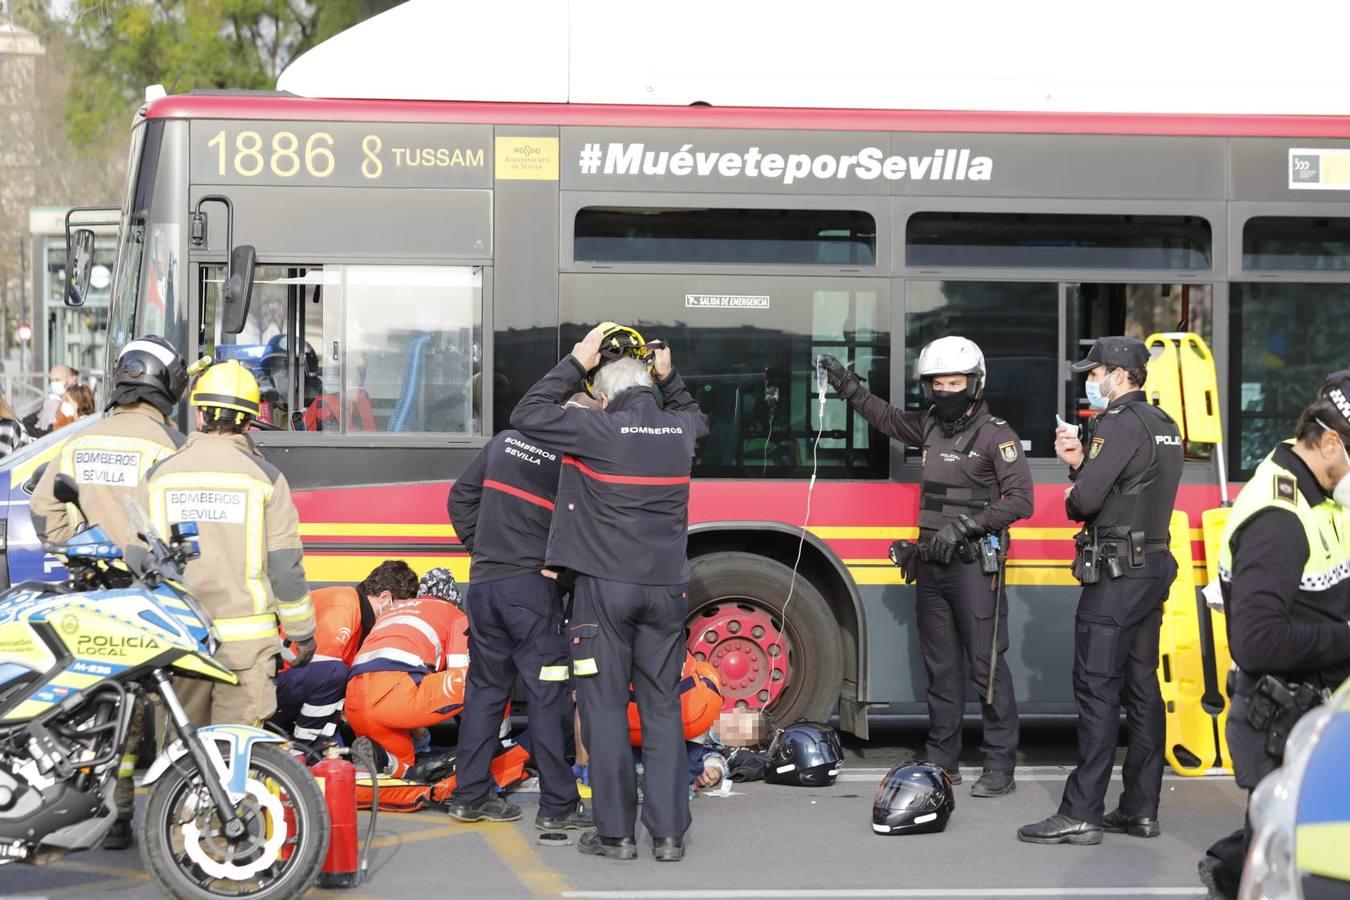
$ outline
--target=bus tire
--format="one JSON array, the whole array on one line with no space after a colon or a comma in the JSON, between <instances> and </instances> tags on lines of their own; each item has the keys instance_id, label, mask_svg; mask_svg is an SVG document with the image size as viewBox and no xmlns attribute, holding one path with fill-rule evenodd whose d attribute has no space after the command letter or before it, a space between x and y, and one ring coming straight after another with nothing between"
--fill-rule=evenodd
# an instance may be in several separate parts
<instances>
[{"instance_id":1,"label":"bus tire","mask_svg":"<svg viewBox=\"0 0 1350 900\"><path fill-rule=\"evenodd\" d=\"M751 644L755 628L766 629L770 636L784 628L784 606L791 589L792 595L786 614L786 632L789 648L782 687L772 696L767 708L775 722L786 723L802 718L824 721L835 712L843 679L843 647L838 624L820 591L799 573L794 586L791 568L770 558L746 552L716 552L691 559L690 606L687 621L688 647L697 656L709 659L722 675L728 705L764 706L761 692L774 686L764 679L764 662L779 666ZM741 682L734 682L734 676L744 674ZM761 668L751 670L746 661Z\"/></svg>"}]
</instances>

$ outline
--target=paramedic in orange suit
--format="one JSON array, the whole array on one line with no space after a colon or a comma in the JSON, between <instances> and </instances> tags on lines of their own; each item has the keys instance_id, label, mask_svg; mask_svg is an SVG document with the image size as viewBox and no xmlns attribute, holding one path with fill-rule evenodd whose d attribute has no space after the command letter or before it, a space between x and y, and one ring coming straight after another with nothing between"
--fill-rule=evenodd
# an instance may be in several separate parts
<instances>
[{"instance_id":1,"label":"paramedic in orange suit","mask_svg":"<svg viewBox=\"0 0 1350 900\"><path fill-rule=\"evenodd\" d=\"M411 731L441 723L459 714L463 705L465 677L468 665L468 621L464 613L447 600L429 597L395 603L380 616L354 661L344 703L348 720L357 735L370 737L385 753L385 772L401 778L416 761Z\"/></svg>"},{"instance_id":2,"label":"paramedic in orange suit","mask_svg":"<svg viewBox=\"0 0 1350 900\"><path fill-rule=\"evenodd\" d=\"M276 677L277 710L270 722L305 743L323 743L334 740L341 720L349 671L366 636L373 627L380 612L396 600L409 599L417 594L417 577L415 572L401 559L381 562L357 587L338 586L318 589L311 593L317 624L315 654L310 664L302 668L288 667Z\"/></svg>"}]
</instances>

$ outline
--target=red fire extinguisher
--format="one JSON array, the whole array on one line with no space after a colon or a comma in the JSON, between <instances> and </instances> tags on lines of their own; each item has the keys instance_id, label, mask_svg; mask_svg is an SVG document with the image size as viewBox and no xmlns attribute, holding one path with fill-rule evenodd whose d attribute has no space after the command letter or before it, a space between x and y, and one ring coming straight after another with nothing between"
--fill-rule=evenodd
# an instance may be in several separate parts
<instances>
[{"instance_id":1,"label":"red fire extinguisher","mask_svg":"<svg viewBox=\"0 0 1350 900\"><path fill-rule=\"evenodd\" d=\"M329 746L323 759L311 767L311 771L323 790L330 820L330 841L328 853L318 880L319 886L325 888L347 888L359 886L363 874L358 846L356 815L356 770L353 764L340 756L341 749Z\"/></svg>"}]
</instances>

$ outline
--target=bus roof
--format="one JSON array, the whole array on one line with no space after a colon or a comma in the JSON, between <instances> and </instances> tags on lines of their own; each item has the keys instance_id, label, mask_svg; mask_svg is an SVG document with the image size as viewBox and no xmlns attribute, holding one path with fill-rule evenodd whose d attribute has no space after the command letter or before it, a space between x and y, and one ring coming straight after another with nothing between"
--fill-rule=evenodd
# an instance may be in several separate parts
<instances>
[{"instance_id":1,"label":"bus roof","mask_svg":"<svg viewBox=\"0 0 1350 900\"><path fill-rule=\"evenodd\" d=\"M210 93L167 96L146 104L143 115L150 118L293 120L298 121L349 121L477 124L705 128L885 132L1073 134L1242 137L1350 138L1350 116L1271 116L915 110L766 108L734 107L454 102L315 99L278 95Z\"/></svg>"},{"instance_id":2,"label":"bus roof","mask_svg":"<svg viewBox=\"0 0 1350 900\"><path fill-rule=\"evenodd\" d=\"M1085 4L1078 0L953 0L949 2L862 0L829 8L813 0L785 0L772 4L685 0L675 4L634 3L630 0L517 0L508 4L411 0L337 35L295 60L278 78L279 89L302 97L677 107L703 102L719 108L838 110L941 110L1048 113L1350 116L1350 76L1343 64L1343 36L1350 28L1350 5L1340 0L1307 0L1289 9L1254 0L1225 4L1146 0ZM820 127L813 116L802 127Z\"/></svg>"}]
</instances>

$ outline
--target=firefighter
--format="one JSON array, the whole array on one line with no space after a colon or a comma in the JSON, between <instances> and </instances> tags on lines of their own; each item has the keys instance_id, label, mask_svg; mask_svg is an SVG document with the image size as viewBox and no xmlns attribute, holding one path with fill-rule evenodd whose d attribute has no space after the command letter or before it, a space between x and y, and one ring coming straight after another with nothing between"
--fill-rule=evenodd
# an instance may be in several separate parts
<instances>
[{"instance_id":1,"label":"firefighter","mask_svg":"<svg viewBox=\"0 0 1350 900\"><path fill-rule=\"evenodd\" d=\"M1305 713L1320 703L1350 675L1350 529L1346 528L1346 511L1350 504L1350 371L1332 375L1318 400L1302 413L1294 439L1279 444L1256 469L1234 504L1220 547L1219 572L1234 668L1229 677L1230 706L1226 734L1238 786L1250 791L1281 763L1289 731ZM1209 848L1199 870L1211 898L1235 898L1251 837L1250 823Z\"/></svg>"},{"instance_id":2,"label":"firefighter","mask_svg":"<svg viewBox=\"0 0 1350 900\"><path fill-rule=\"evenodd\" d=\"M459 714L464 704L465 678L468 666L468 619L453 603L436 597L420 597L394 603L381 614L355 659L347 687L345 709L349 724L357 735L370 737L382 751L384 772L403 778L417 762L412 732L440 724Z\"/></svg>"},{"instance_id":3,"label":"firefighter","mask_svg":"<svg viewBox=\"0 0 1350 900\"><path fill-rule=\"evenodd\" d=\"M341 719L349 672L361 645L381 612L396 599L407 599L417 594L418 582L415 572L403 560L388 560L378 565L357 587L339 586L317 589L312 594L317 626L315 634L316 652L310 664L300 668L289 666L276 677L277 711L270 722L302 742L324 742L334 739Z\"/></svg>"},{"instance_id":4,"label":"firefighter","mask_svg":"<svg viewBox=\"0 0 1350 900\"><path fill-rule=\"evenodd\" d=\"M542 573L562 459L556 450L525 438L519 431L507 430L495 435L454 482L447 508L457 536L471 554L470 585L466 602L473 646L458 744L457 786L446 809L458 821L515 821L522 815L520 808L494 795L490 772L500 724L518 675L525 688L530 716L530 751L540 774L540 805L535 824L542 831L593 828L594 822L580 803L576 782L566 761L566 726L572 721L568 688L568 645L563 630L563 608L557 580Z\"/></svg>"},{"instance_id":5,"label":"firefighter","mask_svg":"<svg viewBox=\"0 0 1350 900\"><path fill-rule=\"evenodd\" d=\"M184 361L173 346L161 337L151 335L129 342L119 354L111 379L110 415L65 441L53 461L48 464L32 496L30 510L36 535L42 543L64 544L86 523L99 526L119 545L124 547L135 536L125 501L133 499L149 468L181 447L185 437L168 421L184 392L188 380ZM144 701L136 702L121 760L115 796L118 818L102 843L105 849L126 849L133 841L134 773L144 720ZM70 475L80 488L80 510L56 501L53 488L58 474Z\"/></svg>"},{"instance_id":6,"label":"firefighter","mask_svg":"<svg viewBox=\"0 0 1350 900\"><path fill-rule=\"evenodd\" d=\"M893 548L908 580L917 580L917 620L922 654L929 681L927 696L929 723L925 759L946 769L954 784L960 783L959 761L968 677L981 698L983 721L983 773L970 791L973 797L999 797L1015 791L1014 769L1019 736L1019 720L1011 675L1005 656L1009 640L1003 581L1009 526L1033 513L1033 481L1019 437L1006 421L991 414L984 400L986 369L981 348L964 337L952 336L937 339L923 348L914 369L929 408L911 413L891 406L862 387L857 376L831 355L822 358L833 389L886 436L923 448L918 543L900 542Z\"/></svg>"},{"instance_id":7,"label":"firefighter","mask_svg":"<svg viewBox=\"0 0 1350 900\"><path fill-rule=\"evenodd\" d=\"M1073 485L1065 492L1067 517L1085 524L1077 536L1074 574L1083 585L1076 614L1073 680L1077 719L1078 764L1067 782L1057 815L1019 829L1019 839L1033 843L1100 844L1104 829L1150 838L1160 833L1157 816L1164 760L1165 716L1157 676L1162 607L1178 569L1170 550L1169 527L1184 459L1179 428L1165 412L1149 403L1143 390L1150 351L1139 339L1113 336L1097 340L1085 359L1071 365L1074 372L1087 373L1086 395L1092 408L1102 411L1089 423L1087 450L1074 427L1061 426L1056 435L1056 455L1067 464ZM1117 808L1104 816L1106 794L1115 757L1122 704L1126 711L1128 740L1122 773L1124 788Z\"/></svg>"},{"instance_id":8,"label":"firefighter","mask_svg":"<svg viewBox=\"0 0 1350 900\"><path fill-rule=\"evenodd\" d=\"M299 520L285 475L263 459L245 432L260 410L257 380L235 360L211 366L198 378L189 398L199 427L179 452L152 467L141 489L141 498L157 531L166 536L175 523L196 521L202 555L188 563L184 574L198 601L211 614L222 644L215 657L235 673L238 685L213 684L204 680L180 679L176 688L193 723L260 725L276 711L275 677L280 646L280 625L296 646L296 666L307 665L315 651L315 616L303 567Z\"/></svg>"},{"instance_id":9,"label":"firefighter","mask_svg":"<svg viewBox=\"0 0 1350 900\"><path fill-rule=\"evenodd\" d=\"M584 740L589 751L595 830L582 834L580 852L620 859L636 858L637 779L629 746L626 708L632 683L644 734L645 796L642 813L658 861L677 861L684 856L683 837L689 825L687 756L684 749L678 689L683 658L689 567L687 555L689 480L696 442L708 434L707 422L672 366L669 348L651 349L630 329L597 326L520 400L510 420L529 442L561 452L563 464L545 564L575 572L574 607L568 631ZM602 410L560 406L597 367L592 381Z\"/></svg>"}]
</instances>

